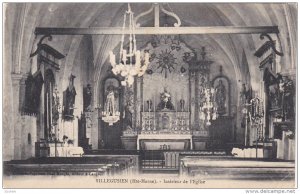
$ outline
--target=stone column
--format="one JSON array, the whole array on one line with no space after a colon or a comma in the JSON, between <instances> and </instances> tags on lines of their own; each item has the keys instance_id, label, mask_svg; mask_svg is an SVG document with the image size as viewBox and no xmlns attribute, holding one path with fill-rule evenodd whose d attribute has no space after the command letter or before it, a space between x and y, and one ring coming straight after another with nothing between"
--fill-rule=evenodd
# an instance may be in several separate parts
<instances>
[{"instance_id":1,"label":"stone column","mask_svg":"<svg viewBox=\"0 0 300 194\"><path fill-rule=\"evenodd\" d=\"M13 73L11 76L12 82L12 87L13 99L10 100L12 100L13 108L13 116L12 114L13 120L13 126L14 130L13 141L14 148L13 153L14 151L13 159L17 160L21 159L21 123L20 104L20 82L23 77L23 75L21 74L17 74Z\"/></svg>"},{"instance_id":2,"label":"stone column","mask_svg":"<svg viewBox=\"0 0 300 194\"><path fill-rule=\"evenodd\" d=\"M190 123L191 129L195 130L195 95L196 97L195 90L195 84L196 86L195 79L195 72L190 72L189 81L190 83L189 82L190 98L189 100L190 104L190 114L191 118L190 119Z\"/></svg>"},{"instance_id":3,"label":"stone column","mask_svg":"<svg viewBox=\"0 0 300 194\"><path fill-rule=\"evenodd\" d=\"M92 145L92 149L97 149L99 148L98 143L98 139L100 140L102 138L102 134L100 132L99 123L98 114L98 110L96 110L92 112L91 117L92 115L92 121L91 132L92 136L91 134L91 139L88 141L90 141Z\"/></svg>"}]
</instances>

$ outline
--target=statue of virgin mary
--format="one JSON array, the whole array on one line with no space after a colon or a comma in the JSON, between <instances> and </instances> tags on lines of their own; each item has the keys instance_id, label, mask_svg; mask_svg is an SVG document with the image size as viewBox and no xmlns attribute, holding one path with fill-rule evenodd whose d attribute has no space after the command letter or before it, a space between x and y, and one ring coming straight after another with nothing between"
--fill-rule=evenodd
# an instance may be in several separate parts
<instances>
[{"instance_id":1,"label":"statue of virgin mary","mask_svg":"<svg viewBox=\"0 0 300 194\"><path fill-rule=\"evenodd\" d=\"M115 101L115 97L114 88L111 84L110 86L108 86L107 90L107 94L105 104L105 111L108 117L109 116L114 116L115 114L115 108L116 110Z\"/></svg>"}]
</instances>

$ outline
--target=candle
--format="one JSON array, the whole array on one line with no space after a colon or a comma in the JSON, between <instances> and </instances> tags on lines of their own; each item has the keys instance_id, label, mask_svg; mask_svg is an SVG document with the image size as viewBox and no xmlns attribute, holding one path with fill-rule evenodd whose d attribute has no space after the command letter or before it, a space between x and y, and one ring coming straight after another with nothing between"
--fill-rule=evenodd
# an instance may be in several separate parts
<instances>
[{"instance_id":1,"label":"candle","mask_svg":"<svg viewBox=\"0 0 300 194\"><path fill-rule=\"evenodd\" d=\"M144 105L144 100L143 103L143 112L145 112Z\"/></svg>"},{"instance_id":2,"label":"candle","mask_svg":"<svg viewBox=\"0 0 300 194\"><path fill-rule=\"evenodd\" d=\"M110 62L113 67L116 65L115 56L111 50L109 53L110 58Z\"/></svg>"},{"instance_id":3,"label":"candle","mask_svg":"<svg viewBox=\"0 0 300 194\"><path fill-rule=\"evenodd\" d=\"M145 54L145 65L149 64L149 53L147 51Z\"/></svg>"},{"instance_id":4,"label":"candle","mask_svg":"<svg viewBox=\"0 0 300 194\"><path fill-rule=\"evenodd\" d=\"M136 62L135 66L137 70L138 69L140 68L140 51L137 51L135 55L136 56L136 60L135 60Z\"/></svg>"},{"instance_id":5,"label":"candle","mask_svg":"<svg viewBox=\"0 0 300 194\"><path fill-rule=\"evenodd\" d=\"M46 104L47 108L46 106L47 112L47 117L46 122L46 126L49 127L49 122L48 124L49 120L49 116L48 109L49 111L48 102L48 93L46 93Z\"/></svg>"},{"instance_id":6,"label":"candle","mask_svg":"<svg viewBox=\"0 0 300 194\"><path fill-rule=\"evenodd\" d=\"M52 89L52 85L50 82L50 101L49 99L50 103L49 105L50 117L50 128L51 130L52 120L52 100L53 94Z\"/></svg>"},{"instance_id":7,"label":"candle","mask_svg":"<svg viewBox=\"0 0 300 194\"><path fill-rule=\"evenodd\" d=\"M155 127L156 123L155 116L155 105L156 107L155 100L155 96L156 92L155 90L154 96L154 100L153 104L154 108L153 106L154 112L154 131L156 128Z\"/></svg>"},{"instance_id":8,"label":"candle","mask_svg":"<svg viewBox=\"0 0 300 194\"><path fill-rule=\"evenodd\" d=\"M125 66L126 64L127 54L125 49L124 51L123 49L123 56L122 60L124 64Z\"/></svg>"}]
</instances>

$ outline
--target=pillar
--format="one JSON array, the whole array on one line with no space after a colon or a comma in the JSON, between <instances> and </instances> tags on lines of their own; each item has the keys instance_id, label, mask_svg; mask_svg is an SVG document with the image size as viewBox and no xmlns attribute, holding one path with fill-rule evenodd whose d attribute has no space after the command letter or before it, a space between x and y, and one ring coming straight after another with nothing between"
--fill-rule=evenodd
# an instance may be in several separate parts
<instances>
[{"instance_id":1,"label":"pillar","mask_svg":"<svg viewBox=\"0 0 300 194\"><path fill-rule=\"evenodd\" d=\"M11 76L12 80L12 90L13 96L12 100L13 108L13 116L12 114L13 120L13 130L14 132L12 138L14 147L13 152L13 158L14 160L18 160L21 159L21 123L20 104L20 82L23 77L22 74L16 74L14 72Z\"/></svg>"}]
</instances>

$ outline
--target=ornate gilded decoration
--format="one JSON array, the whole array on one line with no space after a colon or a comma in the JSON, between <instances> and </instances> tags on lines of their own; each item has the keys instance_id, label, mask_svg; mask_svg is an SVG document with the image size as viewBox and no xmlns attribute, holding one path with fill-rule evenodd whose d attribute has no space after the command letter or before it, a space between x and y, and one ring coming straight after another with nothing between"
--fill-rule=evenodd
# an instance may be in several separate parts
<instances>
[{"instance_id":1,"label":"ornate gilded decoration","mask_svg":"<svg viewBox=\"0 0 300 194\"><path fill-rule=\"evenodd\" d=\"M176 57L175 59L174 54L171 53L171 50L167 50L167 48L165 51L161 51L161 53L156 57L158 60L157 64L158 63L159 64L157 68L158 70L159 68L161 72L161 74L164 70L165 78L167 78L167 74L172 72L172 70L175 70L174 65L178 65L177 64L175 61Z\"/></svg>"},{"instance_id":2,"label":"ornate gilded decoration","mask_svg":"<svg viewBox=\"0 0 300 194\"><path fill-rule=\"evenodd\" d=\"M148 74L158 73L162 73L166 79L170 73L182 73L183 75L187 73L188 66L188 62L195 54L185 43L181 41L179 36L163 35L155 35L147 45L144 49L145 51L149 51L150 57L149 59L150 63L146 72ZM180 67L177 66L180 65Z\"/></svg>"}]
</instances>

